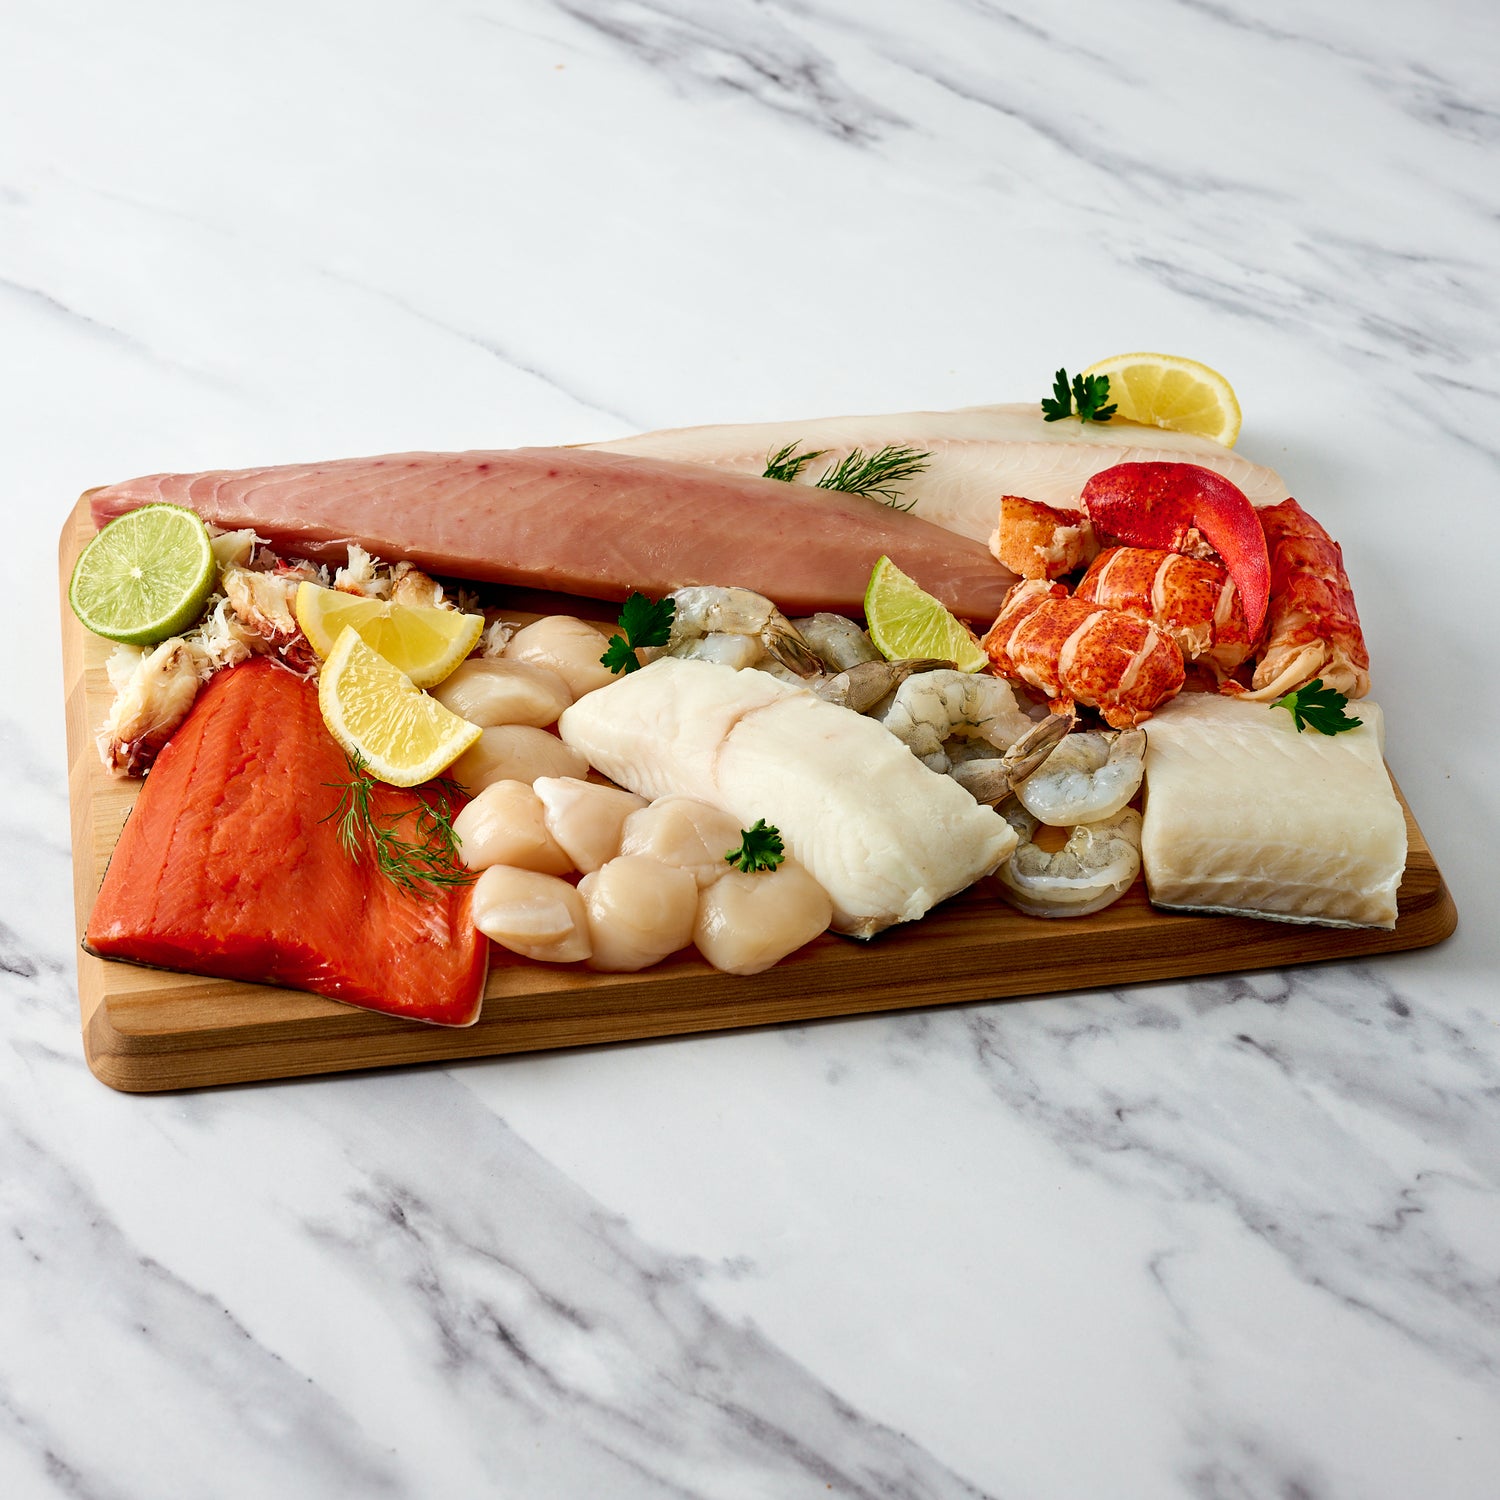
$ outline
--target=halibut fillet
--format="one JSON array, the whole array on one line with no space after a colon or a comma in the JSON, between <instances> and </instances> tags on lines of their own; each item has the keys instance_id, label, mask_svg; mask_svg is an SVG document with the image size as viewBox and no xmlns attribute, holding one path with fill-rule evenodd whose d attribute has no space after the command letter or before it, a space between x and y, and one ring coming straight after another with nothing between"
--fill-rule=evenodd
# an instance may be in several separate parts
<instances>
[{"instance_id":1,"label":"halibut fillet","mask_svg":"<svg viewBox=\"0 0 1500 1500\"><path fill-rule=\"evenodd\" d=\"M834 906L833 931L866 938L895 923L913 920L998 867L1014 850L1017 835L993 809L980 805L952 779L928 769L882 725L757 671L697 660L665 657L577 700L559 719L559 734L606 776L641 796L687 795L722 808L747 828L762 818L779 830L787 848L826 890Z\"/></svg>"},{"instance_id":2,"label":"halibut fillet","mask_svg":"<svg viewBox=\"0 0 1500 1500\"><path fill-rule=\"evenodd\" d=\"M1296 728L1289 711L1203 692L1173 698L1143 725L1147 738L1142 860L1150 900L1159 907L1337 926L1392 928L1407 849L1405 818L1382 759L1383 719L1379 706L1367 699L1348 705L1362 726L1331 736Z\"/></svg>"}]
</instances>

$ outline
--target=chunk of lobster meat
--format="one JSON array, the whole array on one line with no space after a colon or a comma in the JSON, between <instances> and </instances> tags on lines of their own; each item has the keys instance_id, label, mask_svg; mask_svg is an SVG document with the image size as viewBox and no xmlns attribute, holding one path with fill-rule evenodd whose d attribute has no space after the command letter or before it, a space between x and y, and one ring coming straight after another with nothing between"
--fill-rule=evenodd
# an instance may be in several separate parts
<instances>
[{"instance_id":1,"label":"chunk of lobster meat","mask_svg":"<svg viewBox=\"0 0 1500 1500\"><path fill-rule=\"evenodd\" d=\"M1220 684L1252 654L1255 646L1235 585L1223 566L1213 561L1157 549L1115 547L1100 553L1075 589L1075 597L1152 620L1175 642L1185 659L1208 669Z\"/></svg>"},{"instance_id":2,"label":"chunk of lobster meat","mask_svg":"<svg viewBox=\"0 0 1500 1500\"><path fill-rule=\"evenodd\" d=\"M1128 728L1145 721L1158 706L1181 690L1186 677L1182 653L1170 638L1147 619L1070 596L1064 586L1029 579L1013 587L997 620L981 642L997 673L1025 681L1048 697L1055 712L1070 711L1075 702L1095 708L1113 728Z\"/></svg>"},{"instance_id":3,"label":"chunk of lobster meat","mask_svg":"<svg viewBox=\"0 0 1500 1500\"><path fill-rule=\"evenodd\" d=\"M1004 495L1000 499L997 528L989 540L990 551L999 562L1022 578L1052 580L1082 568L1097 554L1099 545L1092 522L1082 510L1059 508L1018 496Z\"/></svg>"},{"instance_id":4,"label":"chunk of lobster meat","mask_svg":"<svg viewBox=\"0 0 1500 1500\"><path fill-rule=\"evenodd\" d=\"M1102 471L1085 482L1081 498L1099 533L1128 545L1202 555L1202 542L1217 552L1238 589L1252 637L1258 637L1264 623L1270 587L1270 568L1265 536L1254 508L1239 488L1214 471L1195 464L1169 462L1127 462Z\"/></svg>"},{"instance_id":5,"label":"chunk of lobster meat","mask_svg":"<svg viewBox=\"0 0 1500 1500\"><path fill-rule=\"evenodd\" d=\"M1258 512L1271 558L1270 609L1266 645L1253 677L1253 692L1243 695L1260 701L1270 701L1315 678L1351 699L1364 697L1369 691L1369 658L1339 544L1292 498Z\"/></svg>"}]
</instances>

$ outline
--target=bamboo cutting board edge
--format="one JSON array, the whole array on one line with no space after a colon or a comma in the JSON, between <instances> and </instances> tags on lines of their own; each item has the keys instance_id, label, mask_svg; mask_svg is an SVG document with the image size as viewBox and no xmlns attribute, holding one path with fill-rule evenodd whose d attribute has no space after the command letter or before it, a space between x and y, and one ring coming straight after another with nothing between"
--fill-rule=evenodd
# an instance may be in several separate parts
<instances>
[{"instance_id":1,"label":"bamboo cutting board edge","mask_svg":"<svg viewBox=\"0 0 1500 1500\"><path fill-rule=\"evenodd\" d=\"M141 968L78 952L79 992L85 1059L100 1081L126 1092L148 1092L622 1041L989 999L1015 998L1401 951L1441 942L1458 921L1451 896L1404 798L1410 846L1395 930L1335 929L1155 911L1139 885L1120 902L1093 917L1059 923L1027 918L1000 902L984 882L911 926L895 929L865 946L827 935L766 973L747 979L721 974L695 958L680 957L636 975L607 975L521 963L496 952L480 1020L471 1028L448 1029L400 1021L304 993ZM112 647L81 629L66 601L73 560L94 529L82 498L61 531L59 559L76 926L80 936L136 788L105 773L94 748L93 728L107 712L109 690L103 664Z\"/></svg>"}]
</instances>

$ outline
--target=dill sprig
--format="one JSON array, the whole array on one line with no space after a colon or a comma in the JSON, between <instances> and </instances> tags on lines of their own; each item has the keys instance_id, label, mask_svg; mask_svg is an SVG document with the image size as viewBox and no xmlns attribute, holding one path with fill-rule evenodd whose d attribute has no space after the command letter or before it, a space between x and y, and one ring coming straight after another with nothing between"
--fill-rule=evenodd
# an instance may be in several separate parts
<instances>
[{"instance_id":1,"label":"dill sprig","mask_svg":"<svg viewBox=\"0 0 1500 1500\"><path fill-rule=\"evenodd\" d=\"M451 779L441 778L413 791L418 801L413 807L379 815L372 804L377 782L362 757L356 753L347 756L351 776L349 782L324 784L340 792L339 801L323 821L338 820L339 843L356 862L372 851L378 872L407 893L430 899L442 890L470 883L477 877L460 861L453 821L460 789ZM403 837L402 825L409 821L411 837Z\"/></svg>"},{"instance_id":2,"label":"dill sprig","mask_svg":"<svg viewBox=\"0 0 1500 1500\"><path fill-rule=\"evenodd\" d=\"M910 511L917 503L916 497L902 505L900 486L926 470L929 465L930 453L910 447L888 445L867 456L861 449L855 448L840 462L826 471L816 482L816 488L878 498L895 509ZM828 450L812 450L798 454L795 441L769 455L763 477L789 482L795 481L807 465Z\"/></svg>"},{"instance_id":3,"label":"dill sprig","mask_svg":"<svg viewBox=\"0 0 1500 1500\"><path fill-rule=\"evenodd\" d=\"M867 456L857 447L818 480L816 487L826 490L856 494L871 498L879 498L896 510L910 511L917 503L915 497L905 504L898 504L902 494L898 487L926 471L931 454L911 447L888 445Z\"/></svg>"},{"instance_id":4,"label":"dill sprig","mask_svg":"<svg viewBox=\"0 0 1500 1500\"><path fill-rule=\"evenodd\" d=\"M822 455L827 450L811 450L800 454L796 453L797 444L794 440L768 456L766 466L762 477L790 483L798 479L804 468L811 462Z\"/></svg>"}]
</instances>

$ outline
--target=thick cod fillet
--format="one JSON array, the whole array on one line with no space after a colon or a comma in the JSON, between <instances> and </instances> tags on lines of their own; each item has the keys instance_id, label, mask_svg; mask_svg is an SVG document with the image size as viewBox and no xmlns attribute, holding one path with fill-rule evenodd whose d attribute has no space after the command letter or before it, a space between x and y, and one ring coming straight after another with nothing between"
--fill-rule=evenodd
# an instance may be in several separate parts
<instances>
[{"instance_id":1,"label":"thick cod fillet","mask_svg":"<svg viewBox=\"0 0 1500 1500\"><path fill-rule=\"evenodd\" d=\"M1332 736L1296 728L1288 711L1207 693L1175 697L1144 724L1147 740L1142 858L1149 896L1156 906L1336 926L1393 928L1407 847L1405 819L1382 759L1383 717L1377 704L1365 699L1356 704L1361 727Z\"/></svg>"},{"instance_id":2,"label":"thick cod fillet","mask_svg":"<svg viewBox=\"0 0 1500 1500\"><path fill-rule=\"evenodd\" d=\"M857 447L867 455L887 445L914 447L930 454L928 469L903 487L903 501L914 499L913 515L985 544L995 531L1000 497L1009 493L1060 508L1077 508L1084 484L1092 475L1121 462L1182 460L1214 469L1236 484L1256 506L1272 505L1290 496L1280 476L1208 438L1118 421L1100 425L1069 420L1048 423L1036 404L1000 404L947 411L822 418L664 430L591 445L595 450L706 464L737 473L761 475L770 454L795 441L798 451L824 450L797 478L808 486Z\"/></svg>"},{"instance_id":3,"label":"thick cod fillet","mask_svg":"<svg viewBox=\"0 0 1500 1500\"><path fill-rule=\"evenodd\" d=\"M344 755L323 724L315 685L263 658L215 674L154 764L114 851L86 930L85 946L98 956L218 977L306 990L399 1017L452 1026L469 1025L479 1016L490 947L470 919L471 887L444 888L429 899L400 891L366 859L356 861L342 848L332 814L350 771ZM380 817L412 806L416 795L381 786L374 794L373 811Z\"/></svg>"},{"instance_id":4,"label":"thick cod fillet","mask_svg":"<svg viewBox=\"0 0 1500 1500\"><path fill-rule=\"evenodd\" d=\"M560 735L610 779L647 798L683 793L732 813L747 828L761 817L780 830L787 848L823 886L834 906L833 931L866 938L895 923L914 920L998 867L1014 850L1017 835L993 809L981 806L953 780L930 770L880 724L762 673L699 660L665 657L579 699L559 720Z\"/></svg>"},{"instance_id":5,"label":"thick cod fillet","mask_svg":"<svg viewBox=\"0 0 1500 1500\"><path fill-rule=\"evenodd\" d=\"M224 530L251 528L280 549L323 562L344 563L350 541L387 561L405 560L438 574L620 601L637 589L657 596L693 584L738 585L762 593L793 615L823 610L859 614L871 568L885 554L963 619L989 622L1015 576L995 562L986 547L870 498L826 492L702 466L577 449L528 448L451 454L414 453L247 470L146 476L89 492L93 518L98 525L155 500L185 505Z\"/></svg>"}]
</instances>

